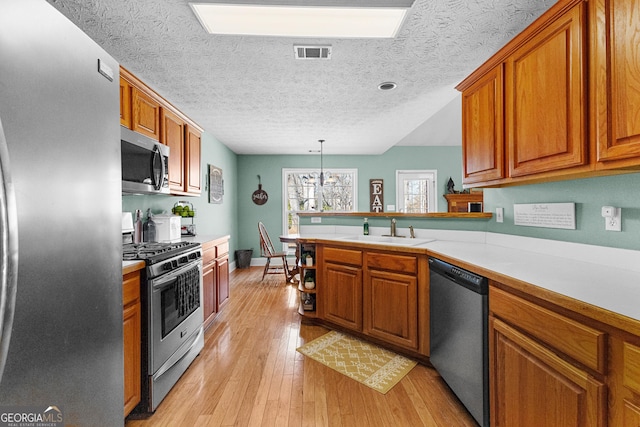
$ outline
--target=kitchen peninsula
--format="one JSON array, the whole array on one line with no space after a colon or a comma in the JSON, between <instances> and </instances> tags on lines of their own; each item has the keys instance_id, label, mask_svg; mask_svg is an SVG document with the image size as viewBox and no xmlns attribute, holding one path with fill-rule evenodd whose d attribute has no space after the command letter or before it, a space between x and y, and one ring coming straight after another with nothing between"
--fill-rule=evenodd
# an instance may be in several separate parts
<instances>
[{"instance_id":1,"label":"kitchen peninsula","mask_svg":"<svg viewBox=\"0 0 640 427\"><path fill-rule=\"evenodd\" d=\"M480 232L454 233L447 230L420 230L414 245L409 238L386 243L377 236L360 236L361 231L355 227L302 226L300 243L314 244L318 253L316 286L317 310L314 321L347 330L410 355L428 356L428 302L429 288L426 259L432 256L489 278L489 324L491 412L495 424L509 417L546 416L557 420L578 417L587 421L588 425L624 425L625 420L640 418L640 388L637 381L640 363L640 309L635 302L640 301L640 272L637 266L638 252L586 245ZM562 403L537 401L536 405L528 404L537 396L550 394L552 388L558 391ZM376 318L375 310L386 310L395 313L407 313L414 317L395 329L403 320L383 315ZM402 288L389 286L385 292L375 292L376 274L386 275L386 284L404 284ZM381 319L390 321L386 330L374 321ZM375 301L371 295L385 295L385 301ZM377 262L382 259L390 261L384 265Z\"/></svg>"}]
</instances>

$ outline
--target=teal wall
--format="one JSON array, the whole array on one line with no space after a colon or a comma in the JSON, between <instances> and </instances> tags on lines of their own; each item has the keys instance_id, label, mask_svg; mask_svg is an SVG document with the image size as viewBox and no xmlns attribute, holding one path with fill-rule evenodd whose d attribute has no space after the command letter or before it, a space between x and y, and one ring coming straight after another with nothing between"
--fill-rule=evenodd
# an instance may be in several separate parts
<instances>
[{"instance_id":1,"label":"teal wall","mask_svg":"<svg viewBox=\"0 0 640 427\"><path fill-rule=\"evenodd\" d=\"M283 233L282 218L283 213L282 168L320 168L320 155L277 156L273 155L238 155L238 219L240 226L238 240L239 247L254 249L254 257L259 256L259 241L257 227L259 221L264 222L273 240ZM324 170L340 168L356 168L358 172L358 211L369 211L369 179L384 179L384 205L395 204L395 171L399 169L437 169L438 211L446 211L446 201L442 196L446 189L446 183L451 176L457 184L456 188L461 189L461 146L438 146L434 147L394 147L381 155L349 156L323 155ZM269 195L268 203L262 205L254 204L251 197L254 191L258 189L258 174L261 178L262 187ZM363 219L331 219L323 218L324 225L334 222L342 224L361 224ZM371 219L372 226L378 226L376 219ZM411 224L403 224L403 219L398 225L404 227ZM379 219L381 225L384 219Z\"/></svg>"},{"instance_id":2,"label":"teal wall","mask_svg":"<svg viewBox=\"0 0 640 427\"><path fill-rule=\"evenodd\" d=\"M137 209L142 209L144 215L149 207L156 214L165 211L169 212L176 202L183 200L191 202L196 210L195 222L197 235L210 235L217 236L230 235L230 251L232 255L237 247L238 230L240 227L238 219L237 177L239 176L238 169L238 156L217 140L209 132L203 132L202 137L202 169L203 191L199 197L146 195L142 196L126 195L122 196L123 211L133 212ZM224 188L223 204L208 204L208 187L204 188L208 175L208 164L221 168L223 172ZM186 218L182 223L191 223Z\"/></svg>"},{"instance_id":3,"label":"teal wall","mask_svg":"<svg viewBox=\"0 0 640 427\"><path fill-rule=\"evenodd\" d=\"M415 228L437 229L476 230L629 249L640 250L640 173L547 183L484 190L485 212L494 212L497 207L504 207L504 224L496 223L495 218L467 220L402 218L398 219L398 227L405 228L412 224ZM123 211L151 208L154 213L170 210L176 202L183 199L192 202L197 210L196 224L199 235L231 235L230 250L252 248L254 257L259 256L258 221L264 221L274 241L282 232L282 168L319 168L319 155L280 156L260 155L236 155L206 131L202 137L202 167L204 180L208 163L223 169L225 195L222 204L209 204L207 190L199 197L143 196L122 196ZM358 172L358 210L367 212L369 200L369 179L384 179L385 205L395 204L395 170L400 169L436 169L438 173L438 211L446 212L446 202L443 197L449 177L453 178L457 189L461 190L461 146L401 146L392 148L381 155L355 156L324 156L324 168L356 168ZM518 226L513 224L513 203L551 203L555 202L576 202L576 230L568 230ZM610 205L622 208L622 232L609 232L604 230L604 220L600 214L601 206ZM262 187L269 195L269 201L263 205L253 204L251 196L258 187L257 174L261 176ZM332 217L322 219L322 224L362 225L362 218ZM388 227L388 218L369 218L372 227ZM302 218L301 224L310 224L310 218Z\"/></svg>"},{"instance_id":4,"label":"teal wall","mask_svg":"<svg viewBox=\"0 0 640 427\"><path fill-rule=\"evenodd\" d=\"M636 250L640 250L640 173L631 174L501 188L489 188L484 190L484 211L494 213L494 217L488 220L480 219L471 220L402 218L398 220L398 227L407 227L412 224L415 228L468 230L485 231L508 234ZM562 203L573 201L576 205L576 230L570 230L520 226L514 225L513 205L523 203ZM608 205L622 208L622 232L605 231L605 220L601 216L601 208ZM361 218L322 218L323 224L358 225L362 223ZM388 226L389 220L384 218L368 219L372 226ZM504 208L504 223L497 223L495 219L495 211L498 206ZM310 218L304 218L302 224L310 224Z\"/></svg>"},{"instance_id":5,"label":"teal wall","mask_svg":"<svg viewBox=\"0 0 640 427\"><path fill-rule=\"evenodd\" d=\"M497 223L494 218L487 223L487 231L519 235L629 249L640 250L640 173L565 181L550 183L493 189L486 189L484 193L485 211L495 212L496 207L504 207L504 224ZM549 229L545 228L518 226L513 224L513 204L526 203L552 203L555 202L576 202L576 230ZM622 232L605 231L605 220L601 216L601 207L608 205L622 208Z\"/></svg>"}]
</instances>

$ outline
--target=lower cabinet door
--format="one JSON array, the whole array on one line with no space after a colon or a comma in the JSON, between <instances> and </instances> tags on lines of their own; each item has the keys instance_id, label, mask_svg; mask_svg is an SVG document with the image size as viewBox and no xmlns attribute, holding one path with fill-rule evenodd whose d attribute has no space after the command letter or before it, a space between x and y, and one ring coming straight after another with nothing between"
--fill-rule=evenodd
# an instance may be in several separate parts
<instances>
[{"instance_id":1,"label":"lower cabinet door","mask_svg":"<svg viewBox=\"0 0 640 427\"><path fill-rule=\"evenodd\" d=\"M216 275L217 291L217 295L218 313L224 305L229 301L230 292L229 283L229 261L228 256L222 257L224 258L219 258L216 262Z\"/></svg>"},{"instance_id":2,"label":"lower cabinet door","mask_svg":"<svg viewBox=\"0 0 640 427\"><path fill-rule=\"evenodd\" d=\"M604 426L606 417L606 389L604 384L514 328L495 318L491 318L490 325L492 338L491 365L491 425L505 427Z\"/></svg>"},{"instance_id":3,"label":"lower cabinet door","mask_svg":"<svg viewBox=\"0 0 640 427\"><path fill-rule=\"evenodd\" d=\"M417 280L415 276L375 270L368 270L363 291L364 333L414 350L418 349L417 314Z\"/></svg>"},{"instance_id":4,"label":"lower cabinet door","mask_svg":"<svg viewBox=\"0 0 640 427\"><path fill-rule=\"evenodd\" d=\"M203 306L204 328L208 327L213 321L217 312L217 299L215 271L215 263L211 263L203 268Z\"/></svg>"},{"instance_id":5,"label":"lower cabinet door","mask_svg":"<svg viewBox=\"0 0 640 427\"><path fill-rule=\"evenodd\" d=\"M131 411L141 400L141 305L139 301L138 302L125 306L123 310L123 331L124 353L124 416L126 417Z\"/></svg>"},{"instance_id":6,"label":"lower cabinet door","mask_svg":"<svg viewBox=\"0 0 640 427\"><path fill-rule=\"evenodd\" d=\"M326 262L323 267L323 277L322 284L323 300L322 311L324 319L326 320L358 332L362 331L362 268L342 265Z\"/></svg>"}]
</instances>

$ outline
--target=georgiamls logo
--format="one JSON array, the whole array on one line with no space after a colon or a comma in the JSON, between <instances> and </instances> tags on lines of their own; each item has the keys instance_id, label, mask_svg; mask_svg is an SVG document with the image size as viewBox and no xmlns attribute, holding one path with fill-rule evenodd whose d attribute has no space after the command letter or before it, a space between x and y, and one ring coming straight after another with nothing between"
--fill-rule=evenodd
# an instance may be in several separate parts
<instances>
[{"instance_id":1,"label":"georgiamls logo","mask_svg":"<svg viewBox=\"0 0 640 427\"><path fill-rule=\"evenodd\" d=\"M50 405L43 412L42 407L33 406L23 407L0 408L0 427L62 427L64 423L63 413L59 407Z\"/></svg>"}]
</instances>

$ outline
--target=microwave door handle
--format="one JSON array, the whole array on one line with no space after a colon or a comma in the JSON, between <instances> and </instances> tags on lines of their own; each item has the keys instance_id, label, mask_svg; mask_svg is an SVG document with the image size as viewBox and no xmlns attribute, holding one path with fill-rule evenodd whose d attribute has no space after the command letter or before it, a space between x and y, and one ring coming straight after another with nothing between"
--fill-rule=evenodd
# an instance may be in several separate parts
<instances>
[{"instance_id":1,"label":"microwave door handle","mask_svg":"<svg viewBox=\"0 0 640 427\"><path fill-rule=\"evenodd\" d=\"M17 212L14 189L11 179L8 148L2 124L0 118L0 244L1 248L0 283L0 383L4 370L10 341L15 308L17 285L18 261L18 239Z\"/></svg>"},{"instance_id":2,"label":"microwave door handle","mask_svg":"<svg viewBox=\"0 0 640 427\"><path fill-rule=\"evenodd\" d=\"M164 162L162 158L162 154L157 144L156 144L153 151L152 172L153 176L153 165L159 160L161 167L161 172L160 176L158 180L154 182L154 186L155 190L159 190L162 188L164 177L166 172ZM154 178L155 180L155 175Z\"/></svg>"}]
</instances>

